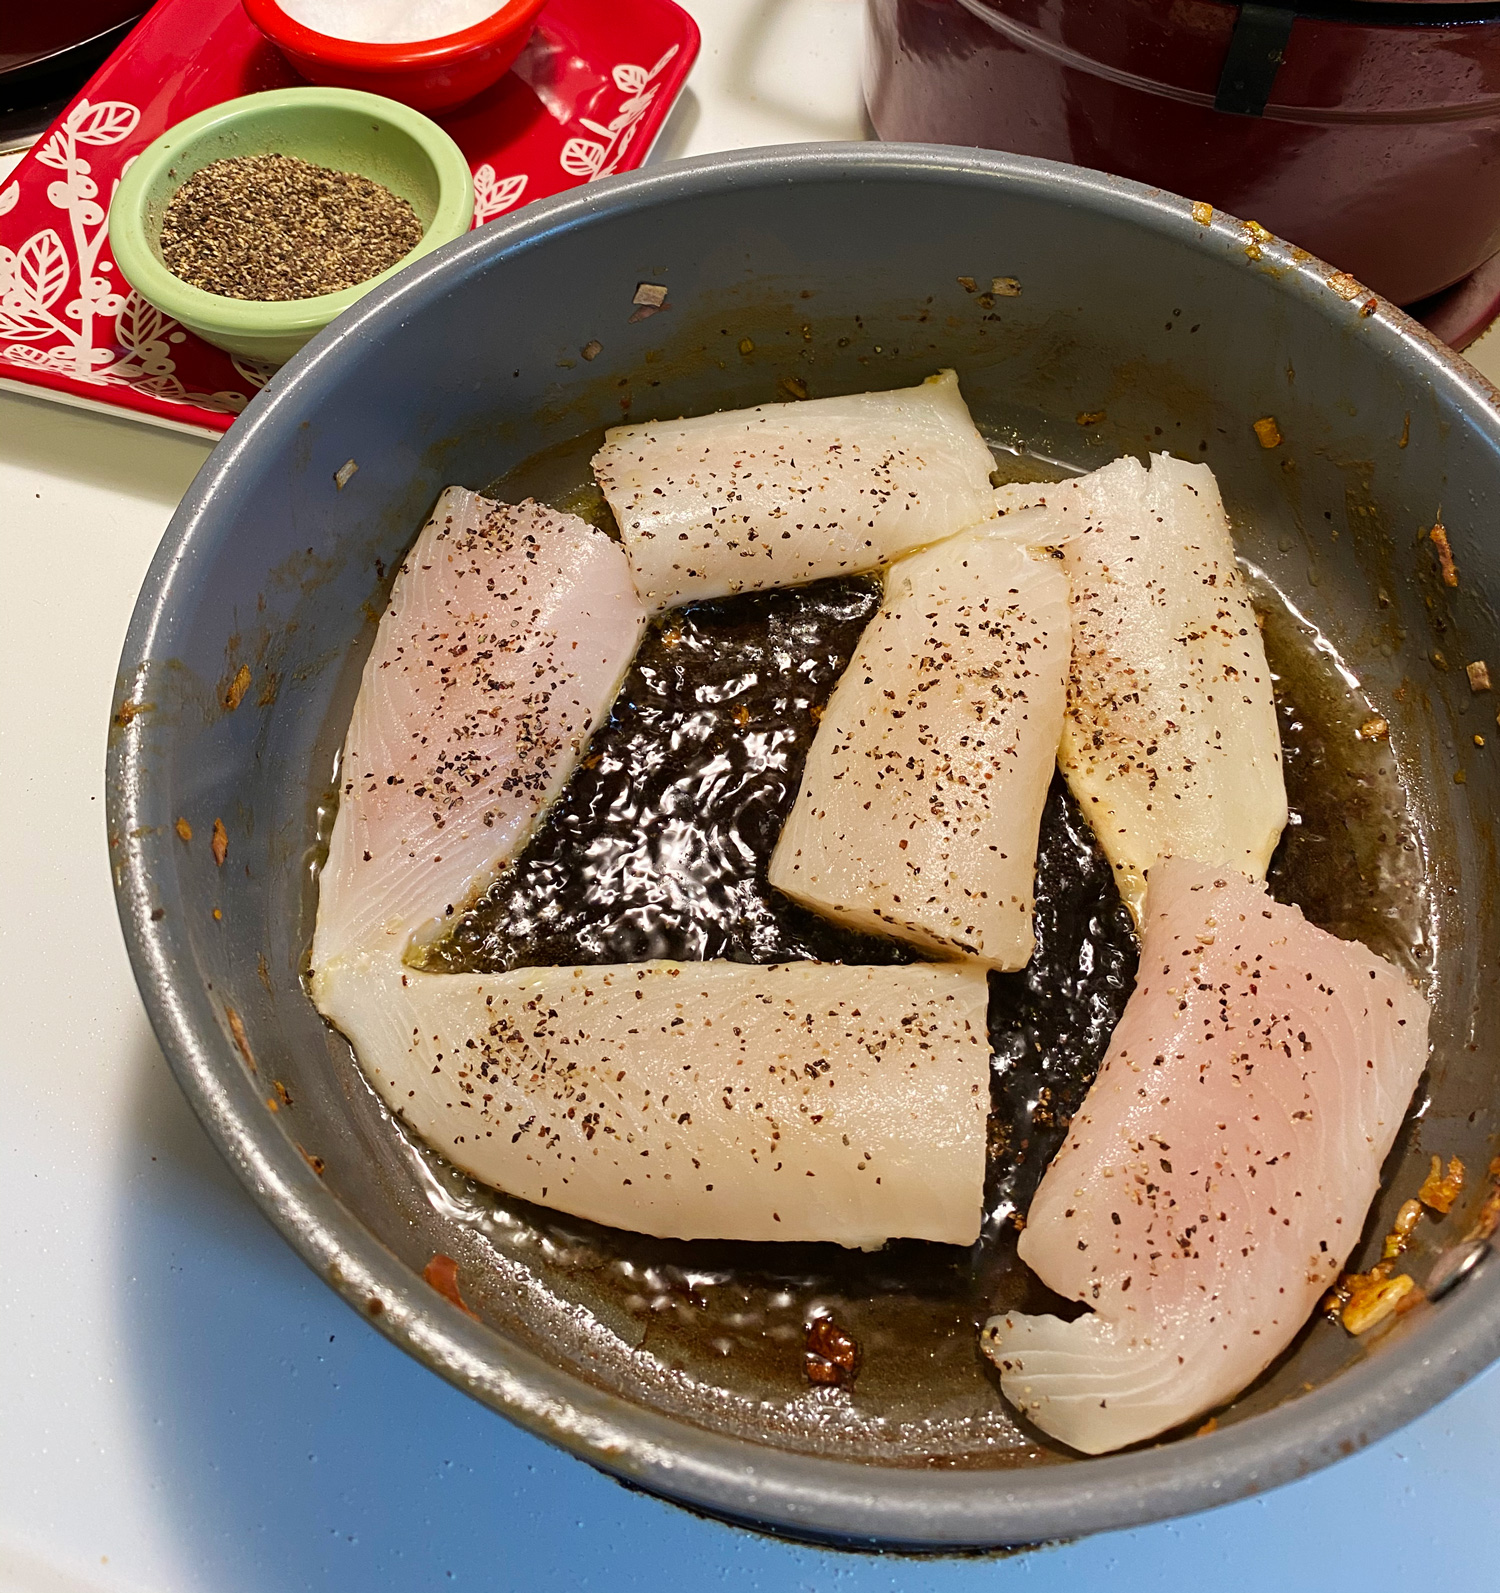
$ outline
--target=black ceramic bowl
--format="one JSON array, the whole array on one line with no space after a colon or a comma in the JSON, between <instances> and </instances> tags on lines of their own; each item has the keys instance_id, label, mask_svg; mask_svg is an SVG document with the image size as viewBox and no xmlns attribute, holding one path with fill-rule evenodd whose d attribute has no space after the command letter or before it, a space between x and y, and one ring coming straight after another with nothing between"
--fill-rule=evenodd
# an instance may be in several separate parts
<instances>
[{"instance_id":1,"label":"black ceramic bowl","mask_svg":"<svg viewBox=\"0 0 1500 1593\"><path fill-rule=\"evenodd\" d=\"M576 485L591 436L610 423L771 400L909 383L950 364L990 434L1076 468L1164 445L1217 469L1244 554L1360 676L1362 694L1385 715L1427 907L1420 947L1437 1013L1425 1113L1401 1136L1361 1259L1437 1152L1466 1158L1474 1203L1496 1129L1495 757L1493 697L1472 694L1463 664L1499 654L1493 623L1500 568L1490 509L1500 498L1500 399L1478 375L1398 313L1305 255L1173 197L1091 172L1000 155L921 147L839 146L731 155L610 181L537 205L448 247L360 302L278 375L215 451L176 515L147 579L123 655L109 778L111 852L129 950L156 1031L194 1108L258 1202L313 1268L392 1339L483 1402L624 1479L732 1519L827 1542L937 1547L1011 1545L1147 1521L1237 1498L1317 1468L1423 1411L1500 1353L1500 1264L1365 1342L1318 1323L1206 1434L1085 1461L1018 1429L977 1357L974 1300L937 1333L930 1305L965 1258L844 1262L815 1254L743 1258L766 1353L718 1359L694 1332L693 1255L489 1197L406 1143L310 1005L299 979L316 906L312 870L333 766L389 573L445 483L483 486L529 458L529 479ZM878 1341L852 1398L812 1393L801 1380L799 1303L823 1270L873 1320ZM1379 892L1388 852L1360 841L1357 780L1326 877ZM421 1281L436 1252L458 1258L474 1320ZM1460 584L1444 585L1424 529L1446 523ZM667 285L669 308L638 319L631 301L641 281ZM1263 449L1251 422L1274 415L1285 442ZM1324 747L1329 769L1345 782L1348 741ZM1020 296L988 296L991 277L1017 278ZM217 865L208 838L218 818L229 849ZM929 1279L905 1293L885 1273ZM1462 1210L1424 1244L1463 1229ZM721 1248L707 1268L735 1274Z\"/></svg>"}]
</instances>

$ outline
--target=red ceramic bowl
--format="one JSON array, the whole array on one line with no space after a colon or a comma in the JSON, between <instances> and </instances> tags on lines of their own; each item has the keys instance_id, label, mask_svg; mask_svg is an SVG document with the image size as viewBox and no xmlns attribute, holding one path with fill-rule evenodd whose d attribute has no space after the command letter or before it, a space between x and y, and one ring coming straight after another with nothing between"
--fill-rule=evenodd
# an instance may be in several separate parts
<instances>
[{"instance_id":1,"label":"red ceramic bowl","mask_svg":"<svg viewBox=\"0 0 1500 1593\"><path fill-rule=\"evenodd\" d=\"M354 42L321 34L291 19L274 0L242 0L248 16L300 74L315 84L367 90L427 112L441 111L463 103L494 83L509 69L528 40L545 0L506 0L490 17L468 29L436 39L389 44Z\"/></svg>"}]
</instances>

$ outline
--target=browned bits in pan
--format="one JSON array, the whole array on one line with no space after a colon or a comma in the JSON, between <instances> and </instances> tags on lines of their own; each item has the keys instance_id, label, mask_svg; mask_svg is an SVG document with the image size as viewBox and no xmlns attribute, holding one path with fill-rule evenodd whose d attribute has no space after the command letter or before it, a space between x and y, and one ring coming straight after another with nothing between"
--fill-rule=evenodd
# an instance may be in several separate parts
<instances>
[{"instance_id":1,"label":"browned bits in pan","mask_svg":"<svg viewBox=\"0 0 1500 1593\"><path fill-rule=\"evenodd\" d=\"M1391 1316L1405 1313L1425 1297L1410 1275L1394 1273L1395 1260L1411 1245L1424 1205L1440 1215L1446 1215L1464 1188L1465 1168L1460 1158L1451 1158L1445 1174L1440 1156L1432 1155L1430 1170L1415 1198L1404 1201L1382 1246L1382 1259L1366 1273L1345 1273L1322 1301L1322 1310L1332 1320L1339 1321L1351 1335L1362 1335Z\"/></svg>"},{"instance_id":2,"label":"browned bits in pan","mask_svg":"<svg viewBox=\"0 0 1500 1593\"><path fill-rule=\"evenodd\" d=\"M221 702L226 711L234 711L239 705L251 683L252 676L248 665L242 664L225 690Z\"/></svg>"},{"instance_id":3,"label":"browned bits in pan","mask_svg":"<svg viewBox=\"0 0 1500 1593\"><path fill-rule=\"evenodd\" d=\"M858 1371L859 1349L856 1340L832 1318L827 1316L815 1318L807 1327L804 1355L804 1370L810 1383L821 1386L845 1386L853 1383Z\"/></svg>"},{"instance_id":4,"label":"browned bits in pan","mask_svg":"<svg viewBox=\"0 0 1500 1593\"><path fill-rule=\"evenodd\" d=\"M434 1255L423 1269L423 1277L431 1287L472 1318L475 1314L462 1298L458 1286L458 1263L451 1257L440 1253Z\"/></svg>"},{"instance_id":5,"label":"browned bits in pan","mask_svg":"<svg viewBox=\"0 0 1500 1593\"><path fill-rule=\"evenodd\" d=\"M1262 255L1261 244L1273 241L1273 234L1256 221L1248 220L1241 224L1242 229L1249 239L1244 251L1247 259L1253 261L1260 259Z\"/></svg>"},{"instance_id":6,"label":"browned bits in pan","mask_svg":"<svg viewBox=\"0 0 1500 1593\"><path fill-rule=\"evenodd\" d=\"M1445 527L1439 522L1433 525L1428 533L1428 538L1436 548L1443 582L1450 587L1457 587L1459 583L1458 572Z\"/></svg>"},{"instance_id":7,"label":"browned bits in pan","mask_svg":"<svg viewBox=\"0 0 1500 1593\"><path fill-rule=\"evenodd\" d=\"M1383 1241L1382 1260L1390 1260L1404 1252L1411 1242L1411 1237L1421 1217L1421 1203L1413 1198L1402 1203L1391 1230Z\"/></svg>"},{"instance_id":8,"label":"browned bits in pan","mask_svg":"<svg viewBox=\"0 0 1500 1593\"><path fill-rule=\"evenodd\" d=\"M155 707L154 703L130 699L126 699L120 706L114 716L115 724L123 728L127 726L138 716L150 711Z\"/></svg>"},{"instance_id":9,"label":"browned bits in pan","mask_svg":"<svg viewBox=\"0 0 1500 1593\"><path fill-rule=\"evenodd\" d=\"M1449 1212L1463 1190L1465 1182L1465 1167L1461 1159L1454 1157L1450 1159L1445 1174L1440 1156L1432 1155L1430 1172L1418 1192L1418 1199L1431 1209L1445 1215Z\"/></svg>"},{"instance_id":10,"label":"browned bits in pan","mask_svg":"<svg viewBox=\"0 0 1500 1593\"><path fill-rule=\"evenodd\" d=\"M1477 1214L1470 1236L1476 1238L1489 1238L1500 1226L1500 1155L1491 1160L1488 1169L1490 1189Z\"/></svg>"},{"instance_id":11,"label":"browned bits in pan","mask_svg":"<svg viewBox=\"0 0 1500 1593\"><path fill-rule=\"evenodd\" d=\"M1267 415L1253 422L1253 429L1262 448L1269 450L1281 445L1283 438L1275 418Z\"/></svg>"},{"instance_id":12,"label":"browned bits in pan","mask_svg":"<svg viewBox=\"0 0 1500 1593\"><path fill-rule=\"evenodd\" d=\"M640 321L671 307L667 302L667 289L665 285L642 282L638 286L631 302L636 307L628 319L631 323Z\"/></svg>"},{"instance_id":13,"label":"browned bits in pan","mask_svg":"<svg viewBox=\"0 0 1500 1593\"><path fill-rule=\"evenodd\" d=\"M1356 1279L1348 1301L1342 1309L1341 1320L1347 1331L1356 1336L1361 1335L1388 1318L1410 1308L1420 1300L1422 1294L1408 1274L1398 1274L1393 1277L1377 1277L1378 1268Z\"/></svg>"},{"instance_id":14,"label":"browned bits in pan","mask_svg":"<svg viewBox=\"0 0 1500 1593\"><path fill-rule=\"evenodd\" d=\"M226 1006L225 1013L235 1045L252 1072L257 1071L255 1060L248 1039L247 1033L241 1017L233 1007Z\"/></svg>"}]
</instances>

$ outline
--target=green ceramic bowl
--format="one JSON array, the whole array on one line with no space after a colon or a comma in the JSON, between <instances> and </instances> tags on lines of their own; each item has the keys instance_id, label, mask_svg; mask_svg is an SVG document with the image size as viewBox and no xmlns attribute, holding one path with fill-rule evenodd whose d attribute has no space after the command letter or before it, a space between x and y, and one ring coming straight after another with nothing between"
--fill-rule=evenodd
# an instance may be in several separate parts
<instances>
[{"instance_id":1,"label":"green ceramic bowl","mask_svg":"<svg viewBox=\"0 0 1500 1593\"><path fill-rule=\"evenodd\" d=\"M198 336L234 354L273 364L284 362L337 315L410 262L465 234L474 214L472 182L466 158L451 137L427 117L392 100L359 91L327 87L296 87L242 97L214 107L173 126L141 153L121 182L109 210L110 245L122 275L142 296ZM426 229L419 244L396 265L354 287L313 298L267 302L239 300L204 291L171 274L163 262L158 241L162 220L175 191L202 167L222 158L279 153L372 178L409 202Z\"/></svg>"}]
</instances>

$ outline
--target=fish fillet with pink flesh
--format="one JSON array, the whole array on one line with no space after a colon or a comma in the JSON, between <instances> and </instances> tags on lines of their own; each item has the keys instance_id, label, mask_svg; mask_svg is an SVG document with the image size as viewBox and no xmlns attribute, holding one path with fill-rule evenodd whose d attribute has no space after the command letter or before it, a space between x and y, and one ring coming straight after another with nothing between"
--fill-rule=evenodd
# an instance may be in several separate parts
<instances>
[{"instance_id":1,"label":"fish fillet with pink flesh","mask_svg":"<svg viewBox=\"0 0 1500 1593\"><path fill-rule=\"evenodd\" d=\"M388 950L400 958L413 940L437 932L480 893L565 783L590 732L607 717L643 632L644 616L619 545L582 521L531 502L504 506L457 487L447 489L401 566L364 672L341 757L339 806L320 885L312 964L315 989L331 963L355 951Z\"/></svg>"},{"instance_id":2,"label":"fish fillet with pink flesh","mask_svg":"<svg viewBox=\"0 0 1500 1593\"><path fill-rule=\"evenodd\" d=\"M1010 1312L990 1319L981 1338L1010 1400L1042 1429L1084 1453L1099 1453L1150 1438L1231 1400L1287 1346L1338 1274L1360 1233L1388 1153L1426 1061L1429 1006L1403 973L1359 944L1335 939L1231 869L1173 859L1154 867L1137 983L1096 1080L1030 1206L1019 1255L1051 1289L1090 1308L1075 1320Z\"/></svg>"}]
</instances>

